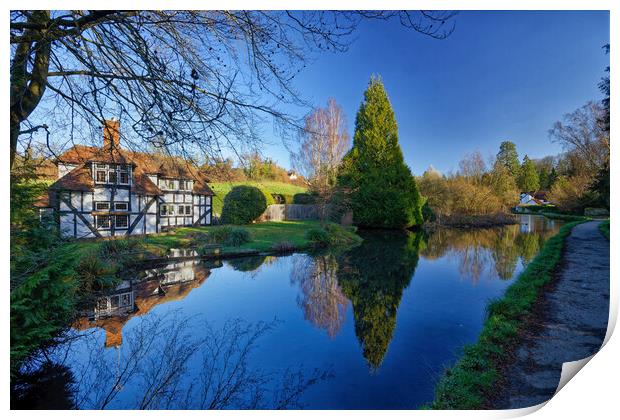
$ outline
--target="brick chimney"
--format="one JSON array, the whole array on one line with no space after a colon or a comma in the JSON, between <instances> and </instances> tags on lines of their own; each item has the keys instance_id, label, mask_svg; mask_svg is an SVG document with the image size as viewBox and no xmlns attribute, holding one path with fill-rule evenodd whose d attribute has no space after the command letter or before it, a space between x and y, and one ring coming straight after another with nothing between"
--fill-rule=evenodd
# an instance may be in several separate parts
<instances>
[{"instance_id":1,"label":"brick chimney","mask_svg":"<svg viewBox=\"0 0 620 420\"><path fill-rule=\"evenodd\" d=\"M105 150L120 149L120 121L114 120L105 120L103 128L103 144Z\"/></svg>"}]
</instances>

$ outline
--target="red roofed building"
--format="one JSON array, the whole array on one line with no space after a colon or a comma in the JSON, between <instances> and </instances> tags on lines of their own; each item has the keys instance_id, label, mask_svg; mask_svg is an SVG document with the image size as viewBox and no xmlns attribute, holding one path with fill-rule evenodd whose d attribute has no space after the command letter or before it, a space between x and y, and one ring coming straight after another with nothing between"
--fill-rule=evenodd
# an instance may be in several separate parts
<instances>
[{"instance_id":1,"label":"red roofed building","mask_svg":"<svg viewBox=\"0 0 620 420\"><path fill-rule=\"evenodd\" d=\"M75 146L59 156L56 162L58 178L49 188L47 200L44 196L37 204L43 208L52 209L57 213L62 237L81 238L156 233L173 226L211 225L211 202L213 194L204 175L196 167L181 159L152 154L126 151L120 148L120 122L109 119L103 129L103 147Z\"/></svg>"}]
</instances>

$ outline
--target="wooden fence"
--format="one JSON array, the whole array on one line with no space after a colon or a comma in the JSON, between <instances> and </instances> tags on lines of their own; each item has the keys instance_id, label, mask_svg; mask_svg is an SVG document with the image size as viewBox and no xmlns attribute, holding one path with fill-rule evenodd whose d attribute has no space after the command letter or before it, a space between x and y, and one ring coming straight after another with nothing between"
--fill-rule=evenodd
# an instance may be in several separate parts
<instances>
[{"instance_id":1,"label":"wooden fence","mask_svg":"<svg viewBox=\"0 0 620 420\"><path fill-rule=\"evenodd\" d=\"M274 221L297 220L315 220L319 219L319 206L310 204L311 205L301 204L274 204L268 206L264 213L260 217L258 220L263 221Z\"/></svg>"}]
</instances>

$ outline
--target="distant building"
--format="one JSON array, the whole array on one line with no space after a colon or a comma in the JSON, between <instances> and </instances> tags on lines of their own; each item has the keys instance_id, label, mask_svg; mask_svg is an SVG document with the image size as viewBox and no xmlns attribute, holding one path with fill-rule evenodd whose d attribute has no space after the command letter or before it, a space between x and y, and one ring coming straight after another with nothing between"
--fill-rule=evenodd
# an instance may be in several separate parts
<instances>
[{"instance_id":1,"label":"distant building","mask_svg":"<svg viewBox=\"0 0 620 420\"><path fill-rule=\"evenodd\" d=\"M538 192L531 191L533 192L522 192L520 195L520 199L515 209L516 211L520 211L528 206L547 205L551 203L546 199L546 191L536 191Z\"/></svg>"},{"instance_id":2,"label":"distant building","mask_svg":"<svg viewBox=\"0 0 620 420\"><path fill-rule=\"evenodd\" d=\"M287 173L288 176L290 180L295 181L293 180L297 180L298 177L296 171L292 170L289 170Z\"/></svg>"}]
</instances>

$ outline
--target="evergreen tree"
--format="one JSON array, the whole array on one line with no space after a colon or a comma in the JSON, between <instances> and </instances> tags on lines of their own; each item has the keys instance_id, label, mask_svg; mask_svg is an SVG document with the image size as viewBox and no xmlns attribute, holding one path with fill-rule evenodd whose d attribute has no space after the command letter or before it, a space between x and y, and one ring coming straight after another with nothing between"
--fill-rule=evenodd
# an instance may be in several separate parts
<instances>
[{"instance_id":1,"label":"evergreen tree","mask_svg":"<svg viewBox=\"0 0 620 420\"><path fill-rule=\"evenodd\" d=\"M550 190L551 190L558 177L558 174L555 167L554 166L551 170L551 171L548 178L548 185L547 189Z\"/></svg>"},{"instance_id":2,"label":"evergreen tree","mask_svg":"<svg viewBox=\"0 0 620 420\"><path fill-rule=\"evenodd\" d=\"M398 143L398 131L395 116L382 82L373 76L364 94L364 98L356 117L353 147L344 157L338 181L338 186L348 193L349 205L353 211L354 222L360 226L391 228L405 228L421 224L423 220L421 210L421 199L413 176L405 163L401 149Z\"/></svg>"},{"instance_id":3,"label":"evergreen tree","mask_svg":"<svg viewBox=\"0 0 620 420\"><path fill-rule=\"evenodd\" d=\"M539 183L539 187L542 189L548 189L549 187L549 177L550 175L546 168L542 167L538 169Z\"/></svg>"},{"instance_id":4,"label":"evergreen tree","mask_svg":"<svg viewBox=\"0 0 620 420\"><path fill-rule=\"evenodd\" d=\"M521 168L518 185L521 190L525 192L538 190L540 186L539 176L533 161L531 161L527 155L525 155L523 161Z\"/></svg>"},{"instance_id":5,"label":"evergreen tree","mask_svg":"<svg viewBox=\"0 0 620 420\"><path fill-rule=\"evenodd\" d=\"M520 170L520 166L516 146L513 142L509 141L505 141L500 144L500 149L497 155L497 160L505 166L510 172L513 177L517 178Z\"/></svg>"}]
</instances>

